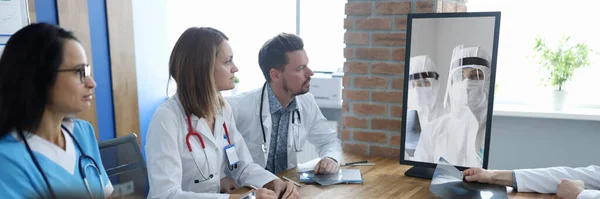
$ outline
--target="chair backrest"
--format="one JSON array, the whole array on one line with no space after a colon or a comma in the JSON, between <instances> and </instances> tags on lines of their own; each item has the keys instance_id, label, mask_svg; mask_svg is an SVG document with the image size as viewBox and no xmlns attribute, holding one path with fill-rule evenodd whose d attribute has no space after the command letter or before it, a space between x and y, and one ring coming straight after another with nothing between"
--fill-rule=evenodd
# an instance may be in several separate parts
<instances>
[{"instance_id":1,"label":"chair backrest","mask_svg":"<svg viewBox=\"0 0 600 199\"><path fill-rule=\"evenodd\" d=\"M146 164L137 140L137 134L131 134L126 136L122 136L114 139L104 141L99 143L99 147L103 164L110 180L114 188L113 196L123 196L129 198L146 198L148 191L148 177Z\"/></svg>"}]
</instances>

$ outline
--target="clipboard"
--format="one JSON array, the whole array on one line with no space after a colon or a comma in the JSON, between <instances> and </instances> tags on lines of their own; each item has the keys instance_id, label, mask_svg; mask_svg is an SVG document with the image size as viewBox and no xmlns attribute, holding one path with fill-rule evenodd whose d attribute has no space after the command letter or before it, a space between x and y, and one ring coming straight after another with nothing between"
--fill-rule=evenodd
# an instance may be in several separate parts
<instances>
[{"instance_id":1,"label":"clipboard","mask_svg":"<svg viewBox=\"0 0 600 199\"><path fill-rule=\"evenodd\" d=\"M359 169L340 169L339 173L331 174L319 174L315 175L314 172L302 172L298 173L299 182L309 184L319 184L323 185L342 184L362 184L363 182L362 175Z\"/></svg>"}]
</instances>

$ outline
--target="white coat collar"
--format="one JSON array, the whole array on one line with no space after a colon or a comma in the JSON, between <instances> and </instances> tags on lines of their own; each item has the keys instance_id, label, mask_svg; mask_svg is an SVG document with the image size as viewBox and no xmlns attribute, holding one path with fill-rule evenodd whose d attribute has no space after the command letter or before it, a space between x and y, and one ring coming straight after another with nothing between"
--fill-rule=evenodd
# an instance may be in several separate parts
<instances>
[{"instance_id":1,"label":"white coat collar","mask_svg":"<svg viewBox=\"0 0 600 199\"><path fill-rule=\"evenodd\" d=\"M266 85L257 90L259 91L257 92L263 92L258 95L259 99L255 101L259 102L254 106L259 107L258 111L255 112L255 115L259 116L262 111L263 121L264 119L263 124L265 124L266 120L271 120L267 119L271 116L270 110L270 106L269 102L268 91ZM296 96L295 97L296 103L297 109L298 109L301 114L302 112L302 104L300 100L300 97ZM261 107L261 103L260 98L262 98L262 109Z\"/></svg>"},{"instance_id":2,"label":"white coat collar","mask_svg":"<svg viewBox=\"0 0 600 199\"><path fill-rule=\"evenodd\" d=\"M217 147L216 140L217 137L222 137L222 134L224 134L224 129L223 124L225 121L223 115L215 115L214 131L214 135L210 132L210 128L205 118L201 118L195 115L191 115L190 117L192 125L195 128L193 129L204 136L202 137L208 138L208 142L205 140L205 144L212 143ZM184 120L184 124L187 134L188 130L187 115L186 115L181 102L176 94L173 96ZM221 113L224 114L224 112Z\"/></svg>"}]
</instances>

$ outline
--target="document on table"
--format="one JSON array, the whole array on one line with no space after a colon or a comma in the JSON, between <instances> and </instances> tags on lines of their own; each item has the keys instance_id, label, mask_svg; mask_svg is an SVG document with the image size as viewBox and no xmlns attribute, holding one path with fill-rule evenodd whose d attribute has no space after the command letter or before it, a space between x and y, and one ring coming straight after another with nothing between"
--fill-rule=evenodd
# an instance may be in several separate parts
<instances>
[{"instance_id":1,"label":"document on table","mask_svg":"<svg viewBox=\"0 0 600 199\"><path fill-rule=\"evenodd\" d=\"M362 173L361 175L360 169L340 169L339 173L329 174L319 174L315 175L314 172L306 172L298 173L298 177L300 182L305 183L317 183L321 185L344 184L359 184L363 182L362 177Z\"/></svg>"},{"instance_id":2,"label":"document on table","mask_svg":"<svg viewBox=\"0 0 600 199\"><path fill-rule=\"evenodd\" d=\"M434 172L434 173L430 187L430 191L436 195L443 198L459 198L494 199L507 199L508 197L506 186L468 182L463 181L463 173L454 166L449 164L445 159L441 157Z\"/></svg>"}]
</instances>

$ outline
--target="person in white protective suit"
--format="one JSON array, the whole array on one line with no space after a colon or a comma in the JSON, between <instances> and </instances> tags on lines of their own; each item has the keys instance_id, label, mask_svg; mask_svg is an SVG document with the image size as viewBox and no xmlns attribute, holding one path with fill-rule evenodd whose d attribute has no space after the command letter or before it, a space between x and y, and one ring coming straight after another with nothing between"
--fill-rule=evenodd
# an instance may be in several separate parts
<instances>
[{"instance_id":1,"label":"person in white protective suit","mask_svg":"<svg viewBox=\"0 0 600 199\"><path fill-rule=\"evenodd\" d=\"M441 104L437 101L439 89L439 76L436 65L430 57L426 55L411 57L409 71L410 73L408 103L408 109L414 110L418 111L419 121L422 124L427 123L440 116L441 112Z\"/></svg>"},{"instance_id":2,"label":"person in white protective suit","mask_svg":"<svg viewBox=\"0 0 600 199\"><path fill-rule=\"evenodd\" d=\"M415 119L407 120L412 123L407 125L407 131L405 145L405 157L409 157L410 160L412 157L420 136L420 129L434 119L442 115L442 110L441 102L438 102L439 82L439 75L437 72L437 67L433 60L428 55L420 55L411 57L409 71L409 82L407 108L409 111L414 110L418 116L418 122Z\"/></svg>"},{"instance_id":3,"label":"person in white protective suit","mask_svg":"<svg viewBox=\"0 0 600 199\"><path fill-rule=\"evenodd\" d=\"M491 60L487 53L480 47L471 47L465 48L461 45L453 49L453 55L450 64L446 93L444 97L444 107L449 107L449 113L442 116L423 127L422 133L415 151L415 160L425 162L437 163L440 157L445 158L450 164L467 167L481 167L483 160L481 151L484 145L487 116L488 98L491 71L490 66Z\"/></svg>"}]
</instances>

